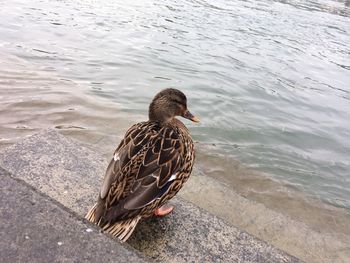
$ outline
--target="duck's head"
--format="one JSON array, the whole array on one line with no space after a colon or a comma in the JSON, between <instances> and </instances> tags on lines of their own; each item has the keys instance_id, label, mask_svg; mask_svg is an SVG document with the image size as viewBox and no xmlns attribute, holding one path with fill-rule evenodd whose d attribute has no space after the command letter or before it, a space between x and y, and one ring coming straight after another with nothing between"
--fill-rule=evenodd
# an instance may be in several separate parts
<instances>
[{"instance_id":1,"label":"duck's head","mask_svg":"<svg viewBox=\"0 0 350 263\"><path fill-rule=\"evenodd\" d=\"M200 122L199 118L191 114L187 107L187 99L185 95L180 91L172 88L168 88L161 91L155 96L151 103L149 107L149 119L152 121L156 121L161 123L165 123L170 121L177 116L181 116L194 122Z\"/></svg>"}]
</instances>

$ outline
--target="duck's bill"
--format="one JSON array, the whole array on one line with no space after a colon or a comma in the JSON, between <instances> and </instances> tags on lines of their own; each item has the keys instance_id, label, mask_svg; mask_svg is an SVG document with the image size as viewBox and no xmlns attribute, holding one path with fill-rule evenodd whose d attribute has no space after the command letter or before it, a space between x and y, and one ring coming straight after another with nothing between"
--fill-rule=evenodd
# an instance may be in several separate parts
<instances>
[{"instance_id":1,"label":"duck's bill","mask_svg":"<svg viewBox=\"0 0 350 263\"><path fill-rule=\"evenodd\" d=\"M201 122L200 121L200 119L192 114L188 111L186 111L184 115L183 116L183 117L197 123Z\"/></svg>"}]
</instances>

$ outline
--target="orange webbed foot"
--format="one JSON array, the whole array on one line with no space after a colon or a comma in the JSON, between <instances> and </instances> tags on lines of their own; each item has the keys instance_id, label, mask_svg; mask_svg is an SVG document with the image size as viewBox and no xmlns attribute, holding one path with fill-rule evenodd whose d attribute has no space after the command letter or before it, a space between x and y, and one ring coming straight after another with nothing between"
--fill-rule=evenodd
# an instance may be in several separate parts
<instances>
[{"instance_id":1,"label":"orange webbed foot","mask_svg":"<svg viewBox=\"0 0 350 263\"><path fill-rule=\"evenodd\" d=\"M165 216L172 212L174 208L174 206L168 205L166 204L162 206L156 209L155 208L154 215L157 216Z\"/></svg>"}]
</instances>

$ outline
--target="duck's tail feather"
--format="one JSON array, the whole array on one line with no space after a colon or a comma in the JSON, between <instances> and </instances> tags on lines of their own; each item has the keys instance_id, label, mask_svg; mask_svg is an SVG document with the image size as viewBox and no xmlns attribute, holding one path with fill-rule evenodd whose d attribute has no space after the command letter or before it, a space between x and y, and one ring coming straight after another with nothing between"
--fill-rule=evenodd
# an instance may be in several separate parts
<instances>
[{"instance_id":1,"label":"duck's tail feather","mask_svg":"<svg viewBox=\"0 0 350 263\"><path fill-rule=\"evenodd\" d=\"M97 205L96 203L89 211L85 217L88 220L93 223L94 223L102 228L103 232L110 234L115 237L119 239L121 242L125 242L131 235L135 229L136 226L141 218L141 217L137 216L137 217L114 223L110 224L110 223L101 224L101 220L99 218L97 223L96 221L95 214L95 213Z\"/></svg>"},{"instance_id":2,"label":"duck's tail feather","mask_svg":"<svg viewBox=\"0 0 350 263\"><path fill-rule=\"evenodd\" d=\"M134 230L140 219L140 217L135 217L137 218L128 219L124 221L121 221L111 224L108 223L102 227L103 231L112 235L117 238L122 242L124 242L130 237Z\"/></svg>"},{"instance_id":3,"label":"duck's tail feather","mask_svg":"<svg viewBox=\"0 0 350 263\"><path fill-rule=\"evenodd\" d=\"M97 224L95 214L97 206L97 203L95 203L95 204L88 212L85 217L88 220L93 223Z\"/></svg>"}]
</instances>

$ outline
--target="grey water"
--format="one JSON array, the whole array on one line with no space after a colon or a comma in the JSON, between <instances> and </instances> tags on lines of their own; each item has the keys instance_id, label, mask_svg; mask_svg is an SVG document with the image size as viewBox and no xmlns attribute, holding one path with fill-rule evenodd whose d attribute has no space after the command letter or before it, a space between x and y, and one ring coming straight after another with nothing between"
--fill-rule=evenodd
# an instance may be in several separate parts
<instances>
[{"instance_id":1,"label":"grey water","mask_svg":"<svg viewBox=\"0 0 350 263\"><path fill-rule=\"evenodd\" d=\"M10 54L36 65L44 71L55 72L61 79L78 83L85 93L94 96L96 100L104 98L114 103L127 113L146 115L149 101L157 91L166 87L175 87L184 91L189 99L189 109L203 120L200 125L189 125L194 138L200 143L214 146L217 152L229 156L254 169L264 172L274 178L334 205L350 209L350 2L326 0L315 1L291 0L202 0L138 0L134 1L100 0L61 1L47 0L36 1L15 0L11 1L0 1L0 52ZM87 112L86 117L95 113Z\"/></svg>"}]
</instances>

